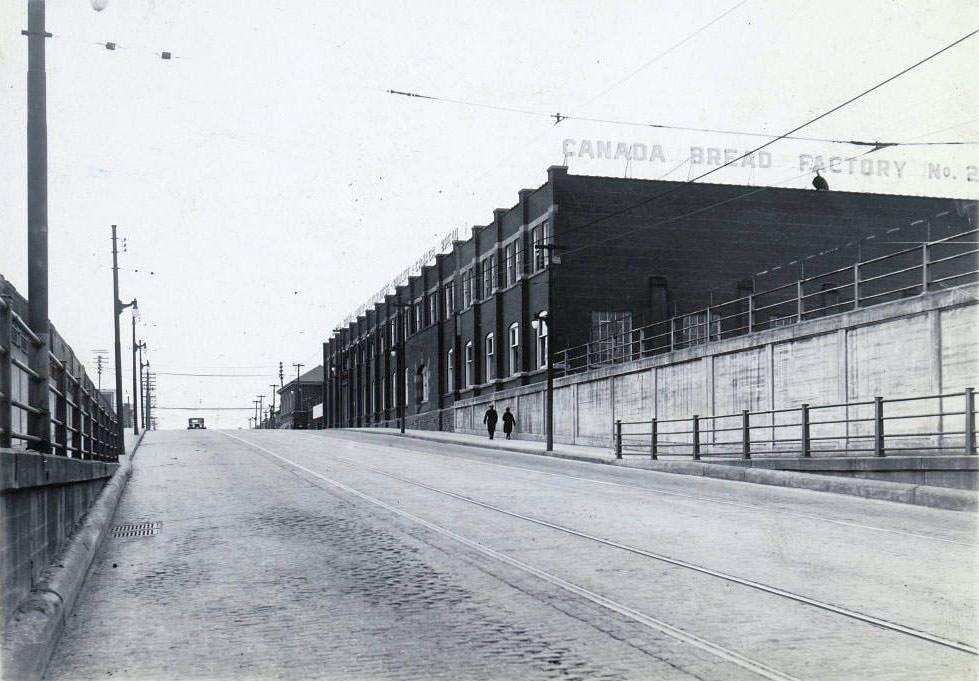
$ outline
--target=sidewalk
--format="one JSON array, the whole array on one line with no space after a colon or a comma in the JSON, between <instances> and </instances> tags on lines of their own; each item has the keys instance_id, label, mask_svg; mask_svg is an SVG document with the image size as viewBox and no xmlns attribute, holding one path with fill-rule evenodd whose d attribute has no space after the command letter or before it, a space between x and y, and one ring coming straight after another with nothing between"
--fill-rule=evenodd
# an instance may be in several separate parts
<instances>
[{"instance_id":1,"label":"sidewalk","mask_svg":"<svg viewBox=\"0 0 979 681\"><path fill-rule=\"evenodd\" d=\"M406 429L404 437L435 442L446 443L545 456L594 463L616 464L617 460L609 448L579 445L555 444L553 452L547 452L544 442L514 439L506 440L502 434L492 440L485 436L451 432ZM350 428L345 430L377 434L400 435L396 428Z\"/></svg>"},{"instance_id":2,"label":"sidewalk","mask_svg":"<svg viewBox=\"0 0 979 681\"><path fill-rule=\"evenodd\" d=\"M369 434L394 436L441 443L552 457L584 462L637 468L663 473L699 476L732 481L812 490L951 510L975 512L979 506L976 492L950 488L858 478L734 466L692 460L688 457L653 460L646 456L627 455L618 460L609 448L563 444L555 444L552 452L547 452L543 442L524 440L489 439L485 436L460 433L407 429L403 435L393 428L349 428L344 430Z\"/></svg>"}]
</instances>

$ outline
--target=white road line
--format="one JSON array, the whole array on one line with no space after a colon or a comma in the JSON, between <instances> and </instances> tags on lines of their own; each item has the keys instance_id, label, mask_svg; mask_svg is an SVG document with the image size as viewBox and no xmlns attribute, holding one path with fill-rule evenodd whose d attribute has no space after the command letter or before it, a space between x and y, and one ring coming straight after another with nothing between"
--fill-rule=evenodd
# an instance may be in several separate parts
<instances>
[{"instance_id":1,"label":"white road line","mask_svg":"<svg viewBox=\"0 0 979 681\"><path fill-rule=\"evenodd\" d=\"M723 659L772 681L801 681L795 677L690 633L523 562L506 555L477 542L339 482L261 446L234 435L221 433L226 436L261 451L335 487L395 514L425 527L498 561L533 575L551 584L631 619L643 625Z\"/></svg>"}]
</instances>

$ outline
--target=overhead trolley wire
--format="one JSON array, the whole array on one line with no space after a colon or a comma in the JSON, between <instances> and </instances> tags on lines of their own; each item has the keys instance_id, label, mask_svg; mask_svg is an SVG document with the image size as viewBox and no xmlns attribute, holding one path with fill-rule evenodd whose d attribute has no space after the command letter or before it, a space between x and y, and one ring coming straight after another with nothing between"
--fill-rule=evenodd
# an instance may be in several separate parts
<instances>
[{"instance_id":1,"label":"overhead trolley wire","mask_svg":"<svg viewBox=\"0 0 979 681\"><path fill-rule=\"evenodd\" d=\"M745 4L749 0L743 0L732 6L713 19L665 50L659 53L626 76L622 78L587 100L579 104L579 106L584 106L603 96L612 90L633 77L695 37L708 28L722 19L726 16Z\"/></svg>"},{"instance_id":2,"label":"overhead trolley wire","mask_svg":"<svg viewBox=\"0 0 979 681\"><path fill-rule=\"evenodd\" d=\"M589 117L572 114L555 114L519 108L493 105L485 103L389 89L379 90L387 94L430 100L436 102L490 109L551 118L616 125L624 125L659 129L771 138L776 136L766 132L678 125L661 123L620 120ZM979 144L978 140L964 140L921 142L872 141L854 139L813 137L784 134L774 140L783 139L864 146L880 148L899 146L942 146Z\"/></svg>"},{"instance_id":3,"label":"overhead trolley wire","mask_svg":"<svg viewBox=\"0 0 979 681\"><path fill-rule=\"evenodd\" d=\"M569 229L566 233L586 228L653 202L658 199L678 191L681 185L694 183L722 169L746 158L845 107L863 97L877 90L979 33L979 29L976 29L893 75L794 128L734 158L666 191L643 200L634 204L591 220ZM592 245L604 243L630 235L644 228L636 228L621 234L565 251L562 255L578 252ZM868 154L885 147L876 145L859 156ZM713 205L719 205L730 202L733 198ZM762 191L768 187L757 190Z\"/></svg>"}]
</instances>

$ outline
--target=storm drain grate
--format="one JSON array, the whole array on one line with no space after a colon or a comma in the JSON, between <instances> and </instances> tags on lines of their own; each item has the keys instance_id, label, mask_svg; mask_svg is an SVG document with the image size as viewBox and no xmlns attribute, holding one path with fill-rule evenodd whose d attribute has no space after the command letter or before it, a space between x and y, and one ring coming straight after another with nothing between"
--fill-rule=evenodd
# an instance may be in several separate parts
<instances>
[{"instance_id":1,"label":"storm drain grate","mask_svg":"<svg viewBox=\"0 0 979 681\"><path fill-rule=\"evenodd\" d=\"M162 522L146 522L144 523L139 523L122 525L114 527L111 532L111 536L115 538L129 538L155 536L162 527Z\"/></svg>"}]
</instances>

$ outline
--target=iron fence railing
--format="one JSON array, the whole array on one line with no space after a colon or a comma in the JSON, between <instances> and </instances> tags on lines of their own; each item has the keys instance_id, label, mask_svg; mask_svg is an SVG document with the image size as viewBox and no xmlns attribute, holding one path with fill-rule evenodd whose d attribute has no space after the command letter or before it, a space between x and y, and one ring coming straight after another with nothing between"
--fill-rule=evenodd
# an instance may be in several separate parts
<instances>
[{"instance_id":1,"label":"iron fence railing","mask_svg":"<svg viewBox=\"0 0 979 681\"><path fill-rule=\"evenodd\" d=\"M830 271L803 278L795 282L776 287L583 344L558 351L554 354L554 369L557 375L566 375L640 359L655 355L760 331L767 330L922 294L942 288L950 288L979 281L978 230L970 230Z\"/></svg>"},{"instance_id":2,"label":"iron fence railing","mask_svg":"<svg viewBox=\"0 0 979 681\"><path fill-rule=\"evenodd\" d=\"M749 411L731 414L636 421L615 421L612 440L617 458L627 454L640 454L656 459L662 456L688 456L695 460L713 456L750 459L754 456L780 457L847 456L882 456L904 452L961 452L976 456L975 401L974 389L969 387L964 392L889 399L882 398L825 405L802 404L795 408Z\"/></svg>"},{"instance_id":3,"label":"iron fence railing","mask_svg":"<svg viewBox=\"0 0 979 681\"><path fill-rule=\"evenodd\" d=\"M50 441L53 453L77 458L117 462L120 448L116 415L105 397L100 394L62 339L51 329L52 342L49 351L50 373L47 388L51 426ZM42 408L31 404L30 393L40 379L39 374L30 368L29 356L41 347L42 343L16 311L11 298L0 296L0 448L23 447L40 442L42 438L28 432L27 424L30 416L42 413Z\"/></svg>"}]
</instances>

